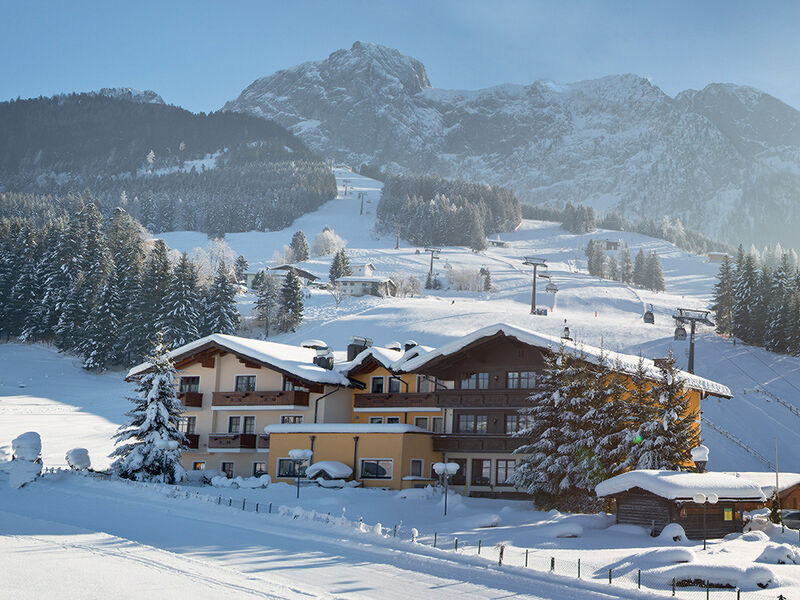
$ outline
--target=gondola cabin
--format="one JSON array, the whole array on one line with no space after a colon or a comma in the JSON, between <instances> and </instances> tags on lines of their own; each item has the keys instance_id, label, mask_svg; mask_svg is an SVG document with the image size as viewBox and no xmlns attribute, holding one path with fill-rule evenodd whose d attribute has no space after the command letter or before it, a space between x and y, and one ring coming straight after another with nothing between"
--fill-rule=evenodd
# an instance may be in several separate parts
<instances>
[{"instance_id":1,"label":"gondola cabin","mask_svg":"<svg viewBox=\"0 0 800 600\"><path fill-rule=\"evenodd\" d=\"M730 533L741 532L743 525L743 512L749 503L766 501L763 492L757 484L747 479L723 473L695 473L675 471L638 470L628 472L601 482L596 488L597 497L614 498L616 506L616 523L636 525L644 528L654 535L658 535L668 523L676 523L682 526L689 539L720 538ZM694 499L699 492L707 496L717 495L718 502L699 504Z\"/></svg>"}]
</instances>

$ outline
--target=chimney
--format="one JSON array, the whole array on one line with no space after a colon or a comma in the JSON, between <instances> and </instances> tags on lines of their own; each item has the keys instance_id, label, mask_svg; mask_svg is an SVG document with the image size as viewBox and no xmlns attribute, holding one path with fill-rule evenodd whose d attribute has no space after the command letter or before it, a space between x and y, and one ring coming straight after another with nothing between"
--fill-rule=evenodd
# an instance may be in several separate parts
<instances>
[{"instance_id":1,"label":"chimney","mask_svg":"<svg viewBox=\"0 0 800 600\"><path fill-rule=\"evenodd\" d=\"M369 338L358 336L353 336L351 343L347 347L347 360L351 361L360 353L372 345L373 341Z\"/></svg>"},{"instance_id":2,"label":"chimney","mask_svg":"<svg viewBox=\"0 0 800 600\"><path fill-rule=\"evenodd\" d=\"M328 370L332 370L334 365L334 356L332 351L327 347L316 348L316 354L313 360L314 364L320 367Z\"/></svg>"}]
</instances>

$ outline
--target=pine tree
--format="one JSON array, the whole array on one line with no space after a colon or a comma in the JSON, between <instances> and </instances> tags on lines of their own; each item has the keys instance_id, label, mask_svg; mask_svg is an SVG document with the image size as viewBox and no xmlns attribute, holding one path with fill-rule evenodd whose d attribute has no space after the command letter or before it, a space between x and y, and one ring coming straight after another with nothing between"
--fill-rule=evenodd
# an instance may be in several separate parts
<instances>
[{"instance_id":1,"label":"pine tree","mask_svg":"<svg viewBox=\"0 0 800 600\"><path fill-rule=\"evenodd\" d=\"M295 273L293 269L288 269L284 283L281 289L281 297L280 310L283 331L295 331L302 321L304 308L303 293L300 280Z\"/></svg>"},{"instance_id":2,"label":"pine tree","mask_svg":"<svg viewBox=\"0 0 800 600\"><path fill-rule=\"evenodd\" d=\"M57 347L62 351L70 351L78 349L85 339L86 329L89 314L86 302L87 290L91 289L86 282L86 276L84 272L79 272L72 283L67 297L62 301L59 320L55 330Z\"/></svg>"},{"instance_id":3,"label":"pine tree","mask_svg":"<svg viewBox=\"0 0 800 600\"><path fill-rule=\"evenodd\" d=\"M118 332L117 309L119 301L118 292L118 279L114 271L108 278L100 295L99 301L93 314L86 326L86 334L79 351L84 357L84 368L92 370L105 371L108 365L116 363L120 357L116 354L118 345L114 332Z\"/></svg>"},{"instance_id":4,"label":"pine tree","mask_svg":"<svg viewBox=\"0 0 800 600\"><path fill-rule=\"evenodd\" d=\"M199 331L200 315L198 310L200 293L196 268L184 252L174 269L172 285L164 301L166 314L163 333L165 345L171 349L184 345L200 337Z\"/></svg>"},{"instance_id":5,"label":"pine tree","mask_svg":"<svg viewBox=\"0 0 800 600\"><path fill-rule=\"evenodd\" d=\"M679 375L674 358L671 353L660 368L661 374L660 380L653 385L652 394L655 398L656 419L643 425L643 447L637 468L643 469L676 470L691 461L691 449L696 447L699 443L698 425L699 415L690 409L690 398L684 387L684 381Z\"/></svg>"},{"instance_id":6,"label":"pine tree","mask_svg":"<svg viewBox=\"0 0 800 600\"><path fill-rule=\"evenodd\" d=\"M112 472L121 477L138 481L176 483L184 478L185 472L180 462L180 446L188 442L178 427L183 409L177 397L175 385L176 371L160 335L158 335L156 344L151 355L146 358L151 368L137 379L137 396L130 399L135 407L126 415L131 418L129 423L121 428L115 436L117 446L110 456L115 459L111 466ZM175 450L167 447L170 442L177 442L178 446Z\"/></svg>"},{"instance_id":7,"label":"pine tree","mask_svg":"<svg viewBox=\"0 0 800 600\"><path fill-rule=\"evenodd\" d=\"M483 291L487 291L487 292L492 290L492 286L491 275L490 270L486 267L481 267L479 273L483 278Z\"/></svg>"},{"instance_id":8,"label":"pine tree","mask_svg":"<svg viewBox=\"0 0 800 600\"><path fill-rule=\"evenodd\" d=\"M131 327L127 334L128 346L126 350L133 360L137 361L144 357L156 332L162 331L167 325L166 299L172 286L172 269L169 260L166 246L162 240L156 240L145 265L131 309Z\"/></svg>"},{"instance_id":9,"label":"pine tree","mask_svg":"<svg viewBox=\"0 0 800 600\"><path fill-rule=\"evenodd\" d=\"M648 452L649 445L645 443L645 435L649 433L649 424L657 419L656 404L651 394L652 383L648 378L648 374L644 358L640 355L636 368L630 375L630 385L624 401L626 406L625 411L626 417L624 421L626 428L626 433L623 438L621 449L623 460L621 467L622 471L636 469L644 453Z\"/></svg>"},{"instance_id":10,"label":"pine tree","mask_svg":"<svg viewBox=\"0 0 800 600\"><path fill-rule=\"evenodd\" d=\"M772 279L772 274L770 270L767 266L763 266L760 272L755 290L754 300L750 315L753 326L750 343L757 346L764 346L766 337L766 326L769 320L769 313L771 305Z\"/></svg>"},{"instance_id":11,"label":"pine tree","mask_svg":"<svg viewBox=\"0 0 800 600\"><path fill-rule=\"evenodd\" d=\"M626 243L620 252L620 280L626 284L632 284L634 279L634 267L631 258L628 246Z\"/></svg>"},{"instance_id":12,"label":"pine tree","mask_svg":"<svg viewBox=\"0 0 800 600\"><path fill-rule=\"evenodd\" d=\"M262 278L260 285L257 289L257 298L255 306L258 318L264 322L265 330L265 335L269 338L270 332L270 328L274 325L276 321L279 290L274 278L269 276Z\"/></svg>"},{"instance_id":13,"label":"pine tree","mask_svg":"<svg viewBox=\"0 0 800 600\"><path fill-rule=\"evenodd\" d=\"M208 329L211 333L234 334L238 328L240 319L240 314L236 304L236 289L229 279L229 270L224 261L219 264L216 275L206 294L205 309L205 319Z\"/></svg>"},{"instance_id":14,"label":"pine tree","mask_svg":"<svg viewBox=\"0 0 800 600\"><path fill-rule=\"evenodd\" d=\"M663 270L660 259L655 252L651 252L647 258L646 267L646 287L654 291L663 291L665 288L665 284Z\"/></svg>"},{"instance_id":15,"label":"pine tree","mask_svg":"<svg viewBox=\"0 0 800 600\"><path fill-rule=\"evenodd\" d=\"M734 296L734 277L733 264L727 255L721 264L718 276L718 280L714 287L714 303L712 307L715 316L716 328L717 332L724 335L731 333L732 329Z\"/></svg>"},{"instance_id":16,"label":"pine tree","mask_svg":"<svg viewBox=\"0 0 800 600\"><path fill-rule=\"evenodd\" d=\"M772 280L767 300L768 304L765 338L765 348L770 351L784 353L788 352L790 343L789 335L791 322L790 301L795 292L793 288L795 275L793 266L790 261L790 255L784 252L776 269L772 274Z\"/></svg>"},{"instance_id":17,"label":"pine tree","mask_svg":"<svg viewBox=\"0 0 800 600\"><path fill-rule=\"evenodd\" d=\"M751 313L755 304L758 276L754 257L750 255L745 255L740 245L735 276L732 331L734 336L747 343L751 343L754 338L754 330L756 326L753 321Z\"/></svg>"},{"instance_id":18,"label":"pine tree","mask_svg":"<svg viewBox=\"0 0 800 600\"><path fill-rule=\"evenodd\" d=\"M239 255L235 260L234 264L234 268L235 274L237 281L241 282L245 280L245 275L249 267L249 264L247 260L243 255Z\"/></svg>"},{"instance_id":19,"label":"pine tree","mask_svg":"<svg viewBox=\"0 0 800 600\"><path fill-rule=\"evenodd\" d=\"M480 218L480 214L476 211L470 211L468 230L468 246L474 251L479 252L485 250L488 246L485 232Z\"/></svg>"},{"instance_id":20,"label":"pine tree","mask_svg":"<svg viewBox=\"0 0 800 600\"><path fill-rule=\"evenodd\" d=\"M310 255L309 246L307 239L303 231L299 230L294 233L290 243L291 257L292 262L302 262L308 260Z\"/></svg>"},{"instance_id":21,"label":"pine tree","mask_svg":"<svg viewBox=\"0 0 800 600\"><path fill-rule=\"evenodd\" d=\"M329 272L329 279L331 283L334 283L338 278L352 275L349 259L343 247L334 255Z\"/></svg>"},{"instance_id":22,"label":"pine tree","mask_svg":"<svg viewBox=\"0 0 800 600\"><path fill-rule=\"evenodd\" d=\"M645 288L648 287L647 268L647 259L642 248L640 248L635 258L633 274L633 284L637 287Z\"/></svg>"},{"instance_id":23,"label":"pine tree","mask_svg":"<svg viewBox=\"0 0 800 600\"><path fill-rule=\"evenodd\" d=\"M607 261L607 277L612 280L616 281L620 281L620 277L619 268L616 259L612 256L610 256Z\"/></svg>"}]
</instances>

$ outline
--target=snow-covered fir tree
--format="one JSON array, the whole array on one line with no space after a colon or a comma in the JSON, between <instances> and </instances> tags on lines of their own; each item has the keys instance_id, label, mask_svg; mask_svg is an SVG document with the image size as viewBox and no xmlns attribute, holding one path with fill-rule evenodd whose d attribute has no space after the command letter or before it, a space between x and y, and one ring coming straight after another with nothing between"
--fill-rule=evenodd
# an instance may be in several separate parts
<instances>
[{"instance_id":1,"label":"snow-covered fir tree","mask_svg":"<svg viewBox=\"0 0 800 600\"><path fill-rule=\"evenodd\" d=\"M119 302L118 289L118 279L115 271L108 277L100 295L99 300L87 324L85 337L79 349L84 358L83 368L94 370L103 371L111 364L117 363L120 358L117 354L118 343L115 334L118 330L118 323L117 318Z\"/></svg>"},{"instance_id":2,"label":"snow-covered fir tree","mask_svg":"<svg viewBox=\"0 0 800 600\"><path fill-rule=\"evenodd\" d=\"M291 262L302 262L308 260L310 255L309 245L306 236L302 230L298 230L293 235L290 243L291 257Z\"/></svg>"},{"instance_id":3,"label":"snow-covered fir tree","mask_svg":"<svg viewBox=\"0 0 800 600\"><path fill-rule=\"evenodd\" d=\"M304 306L302 285L299 278L295 273L293 269L288 269L280 295L280 318L283 331L295 331L302 321L303 317Z\"/></svg>"},{"instance_id":4,"label":"snow-covered fir tree","mask_svg":"<svg viewBox=\"0 0 800 600\"><path fill-rule=\"evenodd\" d=\"M151 482L174 483L182 480L186 474L180 462L181 448L187 441L179 426L183 409L176 393L175 381L177 373L159 333L153 352L147 358L150 368L137 379L137 395L129 400L135 405L127 415L130 419L129 423L121 427L115 437L117 446L110 456L115 459L111 466L112 472L122 478ZM170 442L177 443L177 448L169 448Z\"/></svg>"},{"instance_id":5,"label":"snow-covered fir tree","mask_svg":"<svg viewBox=\"0 0 800 600\"><path fill-rule=\"evenodd\" d=\"M784 253L772 275L770 289L766 301L768 305L765 338L765 349L775 352L785 353L789 351L791 322L790 299L795 295L794 282L794 268L788 253Z\"/></svg>"},{"instance_id":6,"label":"snow-covered fir tree","mask_svg":"<svg viewBox=\"0 0 800 600\"><path fill-rule=\"evenodd\" d=\"M607 260L607 277L612 280L619 281L620 279L619 267L616 260L614 256L610 256Z\"/></svg>"},{"instance_id":7,"label":"snow-covered fir tree","mask_svg":"<svg viewBox=\"0 0 800 600\"><path fill-rule=\"evenodd\" d=\"M754 337L753 333L756 326L752 319L751 312L755 301L758 278L754 256L745 253L740 245L737 257L737 264L735 273L732 332L734 336L746 342L751 342Z\"/></svg>"},{"instance_id":8,"label":"snow-covered fir tree","mask_svg":"<svg viewBox=\"0 0 800 600\"><path fill-rule=\"evenodd\" d=\"M623 470L637 469L643 453L647 451L648 446L642 444L645 435L649 430L649 425L657 420L657 406L651 393L652 382L648 378L648 374L644 358L640 355L635 370L629 374L630 380L628 391L625 401L625 416L626 433L622 441L623 462L621 466Z\"/></svg>"},{"instance_id":9,"label":"snow-covered fir tree","mask_svg":"<svg viewBox=\"0 0 800 600\"><path fill-rule=\"evenodd\" d=\"M165 298L164 342L168 348L175 348L183 345L200 337L199 332L200 317L199 308L200 291L198 285L198 278L195 266L184 252L174 268L171 287Z\"/></svg>"},{"instance_id":10,"label":"snow-covered fir tree","mask_svg":"<svg viewBox=\"0 0 800 600\"><path fill-rule=\"evenodd\" d=\"M214 280L206 293L204 311L205 326L210 333L235 334L240 322L240 314L236 304L236 286L230 280L230 271L224 261L219 264Z\"/></svg>"},{"instance_id":11,"label":"snow-covered fir tree","mask_svg":"<svg viewBox=\"0 0 800 600\"><path fill-rule=\"evenodd\" d=\"M235 260L234 265L234 270L237 281L242 282L245 280L245 274L249 268L249 264L247 260L243 255L239 255Z\"/></svg>"},{"instance_id":12,"label":"snow-covered fir tree","mask_svg":"<svg viewBox=\"0 0 800 600\"><path fill-rule=\"evenodd\" d=\"M166 299L172 286L172 267L170 263L166 246L162 240L156 240L144 266L144 269L138 283L138 289L132 305L133 316L131 329L127 333L127 351L133 360L139 360L146 354L152 343L152 336L154 331L162 331L167 325Z\"/></svg>"},{"instance_id":13,"label":"snow-covered fir tree","mask_svg":"<svg viewBox=\"0 0 800 600\"><path fill-rule=\"evenodd\" d=\"M620 251L620 281L626 284L632 284L634 279L634 266L632 262L627 242Z\"/></svg>"},{"instance_id":14,"label":"snow-covered fir tree","mask_svg":"<svg viewBox=\"0 0 800 600\"><path fill-rule=\"evenodd\" d=\"M662 265L658 256L655 252L651 252L647 258L645 270L646 268L646 287L651 290L656 291L663 291L665 288L665 283Z\"/></svg>"},{"instance_id":15,"label":"snow-covered fir tree","mask_svg":"<svg viewBox=\"0 0 800 600\"><path fill-rule=\"evenodd\" d=\"M648 287L647 270L647 258L643 250L641 247L635 257L633 275L633 286L644 288Z\"/></svg>"},{"instance_id":16,"label":"snow-covered fir tree","mask_svg":"<svg viewBox=\"0 0 800 600\"><path fill-rule=\"evenodd\" d=\"M352 275L352 271L349 259L344 248L342 248L336 252L333 258L329 272L329 279L331 283L335 282L338 278Z\"/></svg>"},{"instance_id":17,"label":"snow-covered fir tree","mask_svg":"<svg viewBox=\"0 0 800 600\"><path fill-rule=\"evenodd\" d=\"M712 308L715 318L716 331L721 334L730 334L732 329L734 297L734 274L733 263L729 257L725 256L718 273L718 280L714 287L714 302Z\"/></svg>"},{"instance_id":18,"label":"snow-covered fir tree","mask_svg":"<svg viewBox=\"0 0 800 600\"><path fill-rule=\"evenodd\" d=\"M265 334L268 338L271 329L275 326L277 319L277 314L279 289L274 277L267 276L262 278L257 288L257 297L255 306L258 319L264 322Z\"/></svg>"}]
</instances>

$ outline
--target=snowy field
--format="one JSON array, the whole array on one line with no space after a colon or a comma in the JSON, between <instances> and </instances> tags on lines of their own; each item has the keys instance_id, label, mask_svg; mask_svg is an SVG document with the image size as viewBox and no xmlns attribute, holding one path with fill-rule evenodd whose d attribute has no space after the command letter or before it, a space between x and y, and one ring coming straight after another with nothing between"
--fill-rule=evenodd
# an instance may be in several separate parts
<instances>
[{"instance_id":1,"label":"snowy field","mask_svg":"<svg viewBox=\"0 0 800 600\"><path fill-rule=\"evenodd\" d=\"M740 584L744 598L796 597L800 590L798 567L753 561L770 543L784 541L781 535L748 534L710 544L706 552L698 542L675 542L652 538L638 529L612 526L613 518L603 515L565 515L532 511L527 503L450 497L448 517L442 517L442 495L425 491L337 490L303 487L299 502L291 485L277 484L261 490L238 490L137 484L88 478L60 471L19 490L9 490L5 474L0 472L0 577L4 584L1 596L23 599L46 597L58 588L60 598L141 598L165 592L179 598L253 598L548 598L667 598L672 576L713 576ZM644 586L658 582L658 594L636 590L636 576L642 569ZM678 590L678 597L691 598L705 594L696 589ZM711 598L735 598L735 592L714 590ZM766 577L772 581L763 592L756 583ZM504 545L504 566L498 566L499 546ZM24 566L35 560L36 577ZM614 586L608 586L608 568L613 570ZM418 530L417 543L411 543L412 528ZM577 560L581 558L581 579L577 578ZM554 558L555 573L548 572Z\"/></svg>"}]
</instances>

